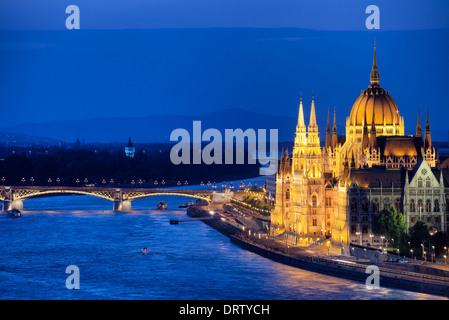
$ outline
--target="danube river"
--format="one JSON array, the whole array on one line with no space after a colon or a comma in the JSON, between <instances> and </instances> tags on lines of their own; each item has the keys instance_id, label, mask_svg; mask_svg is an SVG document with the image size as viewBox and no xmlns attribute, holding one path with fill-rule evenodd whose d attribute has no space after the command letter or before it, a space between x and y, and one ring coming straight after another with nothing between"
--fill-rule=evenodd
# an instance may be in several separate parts
<instances>
[{"instance_id":1,"label":"danube river","mask_svg":"<svg viewBox=\"0 0 449 320\"><path fill-rule=\"evenodd\" d=\"M0 213L0 299L166 299L170 300L199 299L247 300L316 299L442 299L441 297L385 288L369 291L364 284L302 270L280 264L246 251L230 243L229 239L200 221L182 222L177 225L170 225L169 220L174 217L189 219L184 209L178 209L179 205L191 199L173 196L163 198L153 197L133 201L133 212L112 212L112 201L88 196L60 196L25 200L22 218L15 219L7 218L5 213ZM80 288L75 290L66 289L66 267L70 265L76 265L80 272ZM165 211L154 210L159 200L166 200L169 208ZM141 254L142 247L147 247L152 254Z\"/></svg>"}]
</instances>

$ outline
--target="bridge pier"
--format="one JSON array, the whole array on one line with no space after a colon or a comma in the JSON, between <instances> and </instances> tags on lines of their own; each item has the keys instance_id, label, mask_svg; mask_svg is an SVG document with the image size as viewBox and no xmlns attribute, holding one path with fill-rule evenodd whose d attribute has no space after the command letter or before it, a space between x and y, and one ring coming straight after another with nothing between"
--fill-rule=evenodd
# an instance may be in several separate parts
<instances>
[{"instance_id":1,"label":"bridge pier","mask_svg":"<svg viewBox=\"0 0 449 320\"><path fill-rule=\"evenodd\" d=\"M131 201L118 200L114 200L113 205L113 211L123 212L124 211L128 211L132 210Z\"/></svg>"},{"instance_id":2,"label":"bridge pier","mask_svg":"<svg viewBox=\"0 0 449 320\"><path fill-rule=\"evenodd\" d=\"M13 209L23 210L23 200L4 200L3 203L3 211L9 211Z\"/></svg>"}]
</instances>

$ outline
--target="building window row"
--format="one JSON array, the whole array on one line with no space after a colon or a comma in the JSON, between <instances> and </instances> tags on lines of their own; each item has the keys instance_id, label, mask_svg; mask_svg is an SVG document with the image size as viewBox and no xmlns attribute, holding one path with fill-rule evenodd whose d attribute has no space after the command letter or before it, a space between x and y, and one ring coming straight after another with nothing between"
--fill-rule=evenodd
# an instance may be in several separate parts
<instances>
[{"instance_id":1,"label":"building window row","mask_svg":"<svg viewBox=\"0 0 449 320\"><path fill-rule=\"evenodd\" d=\"M426 203L424 207L423 200L419 199L415 205L415 200L412 199L409 206L410 212L428 212L426 213L434 212L440 212L440 207L439 200L435 199L432 207L432 203L430 199L426 200Z\"/></svg>"}]
</instances>

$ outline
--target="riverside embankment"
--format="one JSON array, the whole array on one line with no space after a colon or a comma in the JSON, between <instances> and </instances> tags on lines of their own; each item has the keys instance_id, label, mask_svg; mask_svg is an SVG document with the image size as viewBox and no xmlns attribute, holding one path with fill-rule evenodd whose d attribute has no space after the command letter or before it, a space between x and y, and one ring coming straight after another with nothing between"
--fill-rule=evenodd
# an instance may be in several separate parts
<instances>
[{"instance_id":1,"label":"riverside embankment","mask_svg":"<svg viewBox=\"0 0 449 320\"><path fill-rule=\"evenodd\" d=\"M376 265L379 269L379 285L381 286L401 289L416 292L432 294L449 297L449 277L433 275L424 273L399 270L389 267L384 264L373 264L368 261L360 262L347 259L342 259L337 256L329 256L319 255L311 250L298 249L294 250L285 248L278 243L264 240L260 240L256 237L250 237L237 226L232 224L232 220L228 220L218 214L212 219L202 221L228 237L232 243L244 249L274 261L302 269L357 281L365 283L371 272L366 270L369 265ZM208 211L197 208L191 208L189 215L198 217L210 216Z\"/></svg>"}]
</instances>

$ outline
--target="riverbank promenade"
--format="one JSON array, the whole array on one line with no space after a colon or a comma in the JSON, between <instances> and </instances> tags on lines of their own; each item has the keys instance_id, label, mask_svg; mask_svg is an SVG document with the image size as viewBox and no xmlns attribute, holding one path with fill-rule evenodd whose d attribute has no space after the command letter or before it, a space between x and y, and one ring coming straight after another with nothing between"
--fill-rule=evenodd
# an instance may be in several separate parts
<instances>
[{"instance_id":1,"label":"riverbank promenade","mask_svg":"<svg viewBox=\"0 0 449 320\"><path fill-rule=\"evenodd\" d=\"M220 207L216 205L212 208L208 208L209 211L202 210L202 215L211 215L215 218L204 222L228 236L231 242L242 248L272 260L295 267L334 276L358 281L366 283L373 266L378 267L380 286L388 287L449 297L449 271L447 266L435 264L425 265L418 261L401 258L389 260L395 262L389 262L382 259L377 261L351 254L352 249L347 246L342 246L325 241L316 242L307 246L297 246L289 244L283 237L276 237L270 236L261 220L233 210L228 206Z\"/></svg>"}]
</instances>

